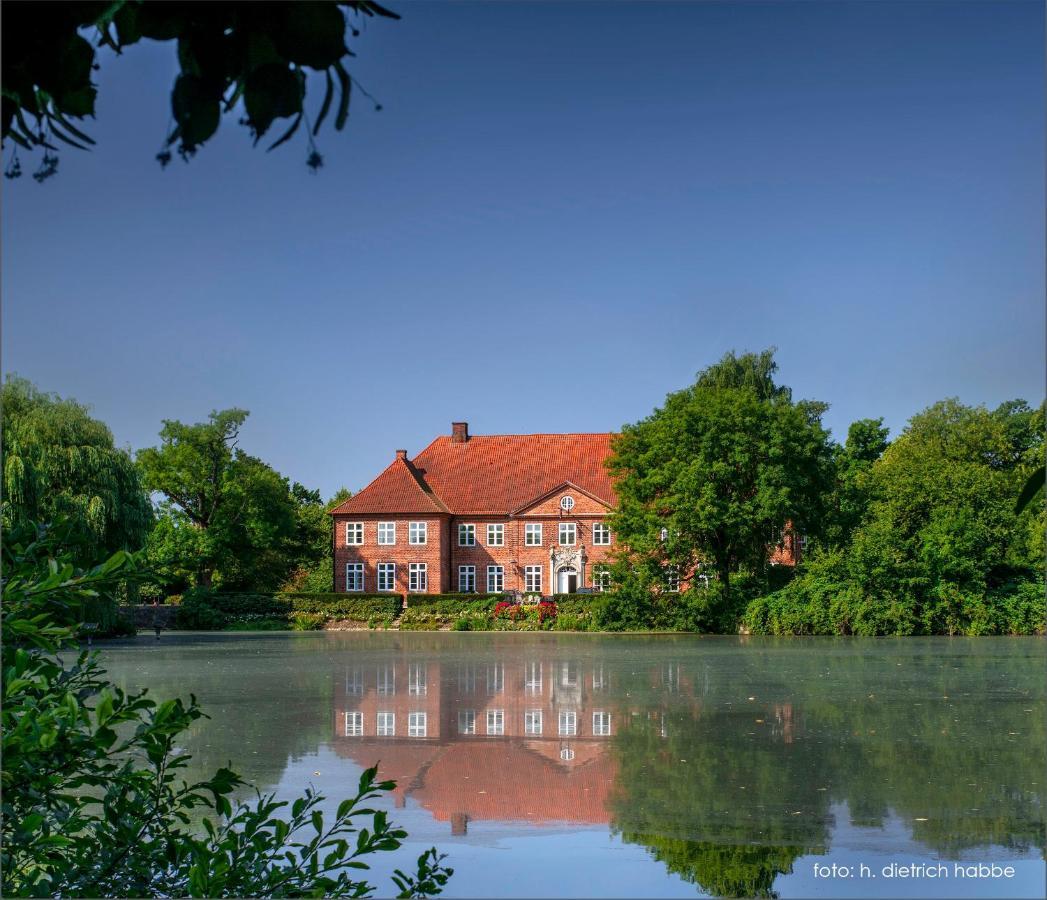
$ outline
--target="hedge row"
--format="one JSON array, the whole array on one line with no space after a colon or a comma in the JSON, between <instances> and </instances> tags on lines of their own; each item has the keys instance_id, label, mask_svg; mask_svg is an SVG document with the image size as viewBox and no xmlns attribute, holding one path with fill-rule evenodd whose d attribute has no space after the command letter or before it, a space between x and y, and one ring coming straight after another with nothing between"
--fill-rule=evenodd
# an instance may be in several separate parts
<instances>
[{"instance_id":1,"label":"hedge row","mask_svg":"<svg viewBox=\"0 0 1047 900\"><path fill-rule=\"evenodd\" d=\"M445 593L410 593L406 595L406 603L407 607L426 605L445 605L452 602L472 604L484 602L492 606L496 602L506 599L506 595L497 593L470 593L449 592Z\"/></svg>"},{"instance_id":2,"label":"hedge row","mask_svg":"<svg viewBox=\"0 0 1047 900\"><path fill-rule=\"evenodd\" d=\"M298 593L277 595L252 593L227 593L192 590L184 595L178 608L176 623L180 628L211 630L237 625L256 625L261 621L272 621L289 627L310 628L322 627L323 622L333 618L388 624L400 614L403 599L401 594Z\"/></svg>"}]
</instances>

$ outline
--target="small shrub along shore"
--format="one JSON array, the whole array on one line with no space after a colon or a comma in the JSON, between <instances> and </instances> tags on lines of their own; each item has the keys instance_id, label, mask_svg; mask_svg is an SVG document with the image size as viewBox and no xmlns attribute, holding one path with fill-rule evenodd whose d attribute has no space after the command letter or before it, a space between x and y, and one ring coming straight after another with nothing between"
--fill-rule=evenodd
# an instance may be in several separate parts
<instances>
[{"instance_id":1,"label":"small shrub along shore","mask_svg":"<svg viewBox=\"0 0 1047 900\"><path fill-rule=\"evenodd\" d=\"M182 594L175 619L176 627L189 630L317 630L332 621L346 622L368 627L389 627L401 612L402 596L398 594L295 593L279 594L210 592L200 589L194 589Z\"/></svg>"}]
</instances>

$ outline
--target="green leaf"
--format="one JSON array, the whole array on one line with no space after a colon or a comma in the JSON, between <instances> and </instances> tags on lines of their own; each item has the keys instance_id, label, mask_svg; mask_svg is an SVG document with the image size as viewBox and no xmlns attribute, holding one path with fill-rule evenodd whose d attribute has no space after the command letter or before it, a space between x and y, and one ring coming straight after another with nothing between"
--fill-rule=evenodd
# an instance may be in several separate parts
<instances>
[{"instance_id":1,"label":"green leaf","mask_svg":"<svg viewBox=\"0 0 1047 900\"><path fill-rule=\"evenodd\" d=\"M324 98L315 124L313 130L313 136L318 134L321 126L329 111L333 98L333 91L334 87L332 78L329 70L325 70L326 85Z\"/></svg>"},{"instance_id":2,"label":"green leaf","mask_svg":"<svg viewBox=\"0 0 1047 900\"><path fill-rule=\"evenodd\" d=\"M1030 475L1022 489L1016 504L1016 513L1022 513L1030 505L1036 497L1044 488L1047 477L1047 467L1042 465L1035 469Z\"/></svg>"},{"instance_id":3,"label":"green leaf","mask_svg":"<svg viewBox=\"0 0 1047 900\"><path fill-rule=\"evenodd\" d=\"M339 131L343 129L348 116L351 92L351 80L349 76L340 61L333 65L340 83L341 91L339 101L339 105L335 121L335 128Z\"/></svg>"},{"instance_id":4,"label":"green leaf","mask_svg":"<svg viewBox=\"0 0 1047 900\"><path fill-rule=\"evenodd\" d=\"M288 141L296 132L303 118L303 113L298 114L290 128L266 150L270 152Z\"/></svg>"},{"instance_id":5,"label":"green leaf","mask_svg":"<svg viewBox=\"0 0 1047 900\"><path fill-rule=\"evenodd\" d=\"M303 84L300 72L278 64L270 64L261 67L249 74L245 82L244 101L250 124L256 135L256 143L267 131L274 119L299 114L302 110Z\"/></svg>"},{"instance_id":6,"label":"green leaf","mask_svg":"<svg viewBox=\"0 0 1047 900\"><path fill-rule=\"evenodd\" d=\"M220 96L215 95L212 87L199 76L182 74L177 78L172 95L172 112L178 125L182 146L191 151L211 137L217 130L221 115Z\"/></svg>"}]
</instances>

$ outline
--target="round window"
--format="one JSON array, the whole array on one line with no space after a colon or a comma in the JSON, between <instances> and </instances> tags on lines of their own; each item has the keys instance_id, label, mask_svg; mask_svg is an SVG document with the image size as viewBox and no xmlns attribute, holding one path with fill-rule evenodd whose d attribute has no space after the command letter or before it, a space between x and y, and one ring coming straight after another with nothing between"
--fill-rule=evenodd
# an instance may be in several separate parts
<instances>
[{"instance_id":1,"label":"round window","mask_svg":"<svg viewBox=\"0 0 1047 900\"><path fill-rule=\"evenodd\" d=\"M573 497L568 495L561 498L560 503L561 508L566 511L570 511L575 506L575 501Z\"/></svg>"},{"instance_id":2,"label":"round window","mask_svg":"<svg viewBox=\"0 0 1047 900\"><path fill-rule=\"evenodd\" d=\"M575 753L573 749L569 748L565 748L560 751L560 758L565 761L570 761L574 759Z\"/></svg>"}]
</instances>

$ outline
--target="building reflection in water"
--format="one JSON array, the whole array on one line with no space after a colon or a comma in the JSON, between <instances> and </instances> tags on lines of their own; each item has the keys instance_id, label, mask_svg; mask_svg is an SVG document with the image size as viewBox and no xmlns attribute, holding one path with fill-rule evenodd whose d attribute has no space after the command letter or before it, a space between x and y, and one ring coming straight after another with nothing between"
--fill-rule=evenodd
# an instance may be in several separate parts
<instances>
[{"instance_id":1,"label":"building reflection in water","mask_svg":"<svg viewBox=\"0 0 1047 900\"><path fill-rule=\"evenodd\" d=\"M395 806L403 807L408 797L451 826L452 834L465 834L469 820L542 823L611 824L610 800L619 766L609 744L622 726L654 727L662 738L668 737L666 704L685 707L692 716L700 715L703 688L682 675L678 663L664 663L648 672L644 700L631 704L620 692L612 698L610 675L602 663L570 659L448 664L435 661L405 659L394 663L351 664L337 677L334 701L334 745L338 754L366 767L380 763L379 776L396 781ZM794 729L791 704L778 704L767 711L777 739L791 744ZM652 706L652 696L664 698L664 703Z\"/></svg>"}]
</instances>

